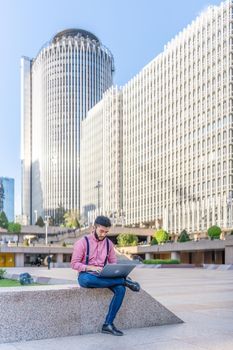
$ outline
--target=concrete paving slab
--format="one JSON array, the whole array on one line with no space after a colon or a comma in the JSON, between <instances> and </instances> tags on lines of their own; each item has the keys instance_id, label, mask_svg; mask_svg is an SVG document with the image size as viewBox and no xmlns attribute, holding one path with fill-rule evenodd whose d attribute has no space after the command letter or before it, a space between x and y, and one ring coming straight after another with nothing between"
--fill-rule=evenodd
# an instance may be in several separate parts
<instances>
[{"instance_id":1,"label":"concrete paving slab","mask_svg":"<svg viewBox=\"0 0 233 350\"><path fill-rule=\"evenodd\" d=\"M4 344L4 348L0 347L1 350L40 350L44 349L49 350L69 350L72 348L78 350L90 350L94 348L104 350L115 350L122 349L133 350L137 349L144 350L144 349L155 350L167 349L172 350L217 350L232 350L232 337L224 335L224 338L220 339L218 335L204 338L200 335L199 341L196 336L192 337L181 336L175 335L171 336L168 331L173 327L177 328L179 326L166 326L167 330L160 332L161 328L165 328L165 326L160 326L162 327L129 330L125 332L125 336L117 338L107 335L100 334L92 335L87 335L76 337L69 337L52 339L26 342L8 344Z\"/></svg>"}]
</instances>

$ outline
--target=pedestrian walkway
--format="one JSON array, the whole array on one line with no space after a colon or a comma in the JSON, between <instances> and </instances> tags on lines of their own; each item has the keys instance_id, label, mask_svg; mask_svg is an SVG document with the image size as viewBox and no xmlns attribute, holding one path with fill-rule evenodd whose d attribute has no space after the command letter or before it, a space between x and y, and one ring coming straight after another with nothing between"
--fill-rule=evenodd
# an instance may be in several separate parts
<instances>
[{"instance_id":1,"label":"pedestrian walkway","mask_svg":"<svg viewBox=\"0 0 233 350\"><path fill-rule=\"evenodd\" d=\"M112 336L103 334L98 334L59 338L17 343L5 344L0 344L0 350L68 350L72 349L79 350L99 349L104 350L115 350L119 349L130 350L136 349L139 350L172 350L233 350L233 273L231 270L225 271L218 270L194 269L145 269L135 269L131 275L131 277L138 280L143 288L150 294L179 317L186 322L183 324L157 327L126 330L124 337L116 338ZM69 269L56 269L48 270L41 268L35 268L29 269L23 268L19 271L26 271L30 273L53 278L69 280L75 282L76 276L75 272ZM140 317L140 315L135 315L135 317Z\"/></svg>"}]
</instances>

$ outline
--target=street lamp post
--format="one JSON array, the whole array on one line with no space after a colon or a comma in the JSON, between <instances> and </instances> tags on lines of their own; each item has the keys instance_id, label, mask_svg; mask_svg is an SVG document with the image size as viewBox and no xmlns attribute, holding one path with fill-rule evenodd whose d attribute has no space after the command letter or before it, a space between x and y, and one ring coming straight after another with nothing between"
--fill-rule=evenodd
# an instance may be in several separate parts
<instances>
[{"instance_id":1,"label":"street lamp post","mask_svg":"<svg viewBox=\"0 0 233 350\"><path fill-rule=\"evenodd\" d=\"M231 197L230 208L230 215L229 213L230 221L230 227L232 230L232 204L233 200Z\"/></svg>"},{"instance_id":2,"label":"street lamp post","mask_svg":"<svg viewBox=\"0 0 233 350\"><path fill-rule=\"evenodd\" d=\"M98 192L98 214L101 214L99 213L100 205L100 189L102 186L101 182L98 180L97 183L97 185L93 188L97 188Z\"/></svg>"},{"instance_id":3,"label":"street lamp post","mask_svg":"<svg viewBox=\"0 0 233 350\"><path fill-rule=\"evenodd\" d=\"M35 216L35 223L37 223L37 210L34 210Z\"/></svg>"},{"instance_id":4,"label":"street lamp post","mask_svg":"<svg viewBox=\"0 0 233 350\"><path fill-rule=\"evenodd\" d=\"M232 206L233 198L230 197L230 195L227 199L227 226L228 228L232 228Z\"/></svg>"},{"instance_id":5,"label":"street lamp post","mask_svg":"<svg viewBox=\"0 0 233 350\"><path fill-rule=\"evenodd\" d=\"M201 226L201 230L203 234L204 232L205 218L204 216L200 219L202 220Z\"/></svg>"},{"instance_id":6,"label":"street lamp post","mask_svg":"<svg viewBox=\"0 0 233 350\"><path fill-rule=\"evenodd\" d=\"M47 247L48 241L48 228L49 220L50 216L45 216L45 221L46 219L45 224L46 224L45 227L45 232L46 230L45 235L46 233L45 239L45 243Z\"/></svg>"}]
</instances>

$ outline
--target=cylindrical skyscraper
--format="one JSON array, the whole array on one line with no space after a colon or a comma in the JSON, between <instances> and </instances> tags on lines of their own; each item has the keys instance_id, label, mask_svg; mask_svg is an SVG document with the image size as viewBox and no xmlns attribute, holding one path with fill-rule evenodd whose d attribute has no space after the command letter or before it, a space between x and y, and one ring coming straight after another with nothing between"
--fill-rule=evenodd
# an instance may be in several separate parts
<instances>
[{"instance_id":1,"label":"cylindrical skyscraper","mask_svg":"<svg viewBox=\"0 0 233 350\"><path fill-rule=\"evenodd\" d=\"M112 85L112 79L114 68L113 57L110 51L104 47L96 36L89 32L78 29L69 29L61 32L54 36L52 40L42 48L36 58L32 60L24 57L21 62L22 90L21 98L22 104L21 112L22 118L22 213L30 218L30 222L34 223L34 211L39 216L52 216L58 224L59 217L64 210L80 210L80 122L86 117L87 111L91 108L102 98L102 94Z\"/></svg>"}]
</instances>

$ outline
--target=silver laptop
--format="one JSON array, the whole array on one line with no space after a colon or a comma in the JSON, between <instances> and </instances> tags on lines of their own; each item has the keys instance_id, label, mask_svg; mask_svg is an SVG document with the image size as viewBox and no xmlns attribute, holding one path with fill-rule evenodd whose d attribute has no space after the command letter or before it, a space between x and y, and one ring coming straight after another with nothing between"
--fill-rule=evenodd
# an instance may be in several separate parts
<instances>
[{"instance_id":1,"label":"silver laptop","mask_svg":"<svg viewBox=\"0 0 233 350\"><path fill-rule=\"evenodd\" d=\"M107 264L102 270L99 274L99 276L104 277L112 277L110 278L117 277L127 277L130 272L134 269L136 265L132 264L126 265L128 264Z\"/></svg>"}]
</instances>

